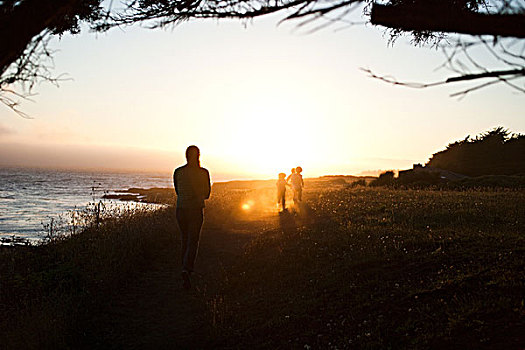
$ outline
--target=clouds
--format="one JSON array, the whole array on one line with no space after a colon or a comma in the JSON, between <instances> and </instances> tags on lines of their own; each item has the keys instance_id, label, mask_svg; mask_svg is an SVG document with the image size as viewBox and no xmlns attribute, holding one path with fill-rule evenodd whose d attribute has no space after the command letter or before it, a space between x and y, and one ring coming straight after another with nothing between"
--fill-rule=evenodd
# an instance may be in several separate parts
<instances>
[{"instance_id":1,"label":"clouds","mask_svg":"<svg viewBox=\"0 0 525 350\"><path fill-rule=\"evenodd\" d=\"M183 163L184 156L181 154L136 148L113 147L85 145L49 144L26 144L5 142L0 148L0 166L42 167L51 168L79 168L132 170L171 171L177 165Z\"/></svg>"},{"instance_id":2,"label":"clouds","mask_svg":"<svg viewBox=\"0 0 525 350\"><path fill-rule=\"evenodd\" d=\"M0 125L0 137L2 137L15 134L15 131L12 129L8 127L1 124Z\"/></svg>"}]
</instances>

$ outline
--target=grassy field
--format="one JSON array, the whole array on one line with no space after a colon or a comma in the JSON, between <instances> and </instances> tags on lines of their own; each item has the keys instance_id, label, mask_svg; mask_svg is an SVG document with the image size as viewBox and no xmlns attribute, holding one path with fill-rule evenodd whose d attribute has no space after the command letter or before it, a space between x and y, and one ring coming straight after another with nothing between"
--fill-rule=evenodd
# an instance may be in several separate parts
<instances>
[{"instance_id":1,"label":"grassy field","mask_svg":"<svg viewBox=\"0 0 525 350\"><path fill-rule=\"evenodd\" d=\"M339 190L318 189L307 192L306 203L299 214L281 214L279 228L256 237L247 248L245 256L231 272L219 295L222 302L217 312L218 325L228 345L305 348L519 348L524 347L525 243L524 239L525 197L524 192L472 191L462 192L406 191L361 188Z\"/></svg>"},{"instance_id":2,"label":"grassy field","mask_svg":"<svg viewBox=\"0 0 525 350\"><path fill-rule=\"evenodd\" d=\"M271 183L216 185L207 207L194 291L183 293L178 280L178 246L172 209L138 213L111 220L75 236L40 247L0 249L1 317L0 324L7 347L114 347L119 345L131 347L182 348L316 348L401 349L455 348L520 349L525 348L525 231L525 192L517 190L421 191L347 186L339 179L307 182L304 202L298 209L278 214L274 201L275 194ZM154 334L155 338L139 343L132 334ZM184 320L191 316L198 333L186 328ZM162 314L162 322L153 322L157 314ZM131 332L130 319L137 325Z\"/></svg>"}]
</instances>

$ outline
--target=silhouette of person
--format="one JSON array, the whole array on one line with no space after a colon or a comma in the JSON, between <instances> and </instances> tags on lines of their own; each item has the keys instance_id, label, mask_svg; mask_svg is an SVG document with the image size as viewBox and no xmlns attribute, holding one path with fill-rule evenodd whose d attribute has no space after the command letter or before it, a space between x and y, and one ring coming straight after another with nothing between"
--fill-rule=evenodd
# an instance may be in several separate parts
<instances>
[{"instance_id":1,"label":"silhouette of person","mask_svg":"<svg viewBox=\"0 0 525 350\"><path fill-rule=\"evenodd\" d=\"M200 166L200 151L198 147L192 145L187 148L186 153L187 164L176 169L173 176L175 190L177 195L177 200L176 217L181 233L181 246L182 268L181 276L183 281L183 287L187 289L191 288L191 283L190 276L193 271L195 259L197 255L201 230L203 222L203 210L205 206L204 201L210 197L211 189L209 172Z\"/></svg>"},{"instance_id":2,"label":"silhouette of person","mask_svg":"<svg viewBox=\"0 0 525 350\"><path fill-rule=\"evenodd\" d=\"M296 169L294 168L291 169L291 174L286 178L286 182L289 183L291 178L294 173L295 175Z\"/></svg>"},{"instance_id":3,"label":"silhouette of person","mask_svg":"<svg viewBox=\"0 0 525 350\"><path fill-rule=\"evenodd\" d=\"M290 180L293 192L293 196L294 204L297 204L302 201L302 190L304 186L304 182L301 174L302 170L303 169L299 166L300 167L295 168L295 173L290 174Z\"/></svg>"},{"instance_id":4,"label":"silhouette of person","mask_svg":"<svg viewBox=\"0 0 525 350\"><path fill-rule=\"evenodd\" d=\"M286 193L286 189L287 181L285 180L286 174L284 173L279 173L277 183L276 181L277 191L277 203L282 205L282 211L286 211L286 201L285 197Z\"/></svg>"}]
</instances>

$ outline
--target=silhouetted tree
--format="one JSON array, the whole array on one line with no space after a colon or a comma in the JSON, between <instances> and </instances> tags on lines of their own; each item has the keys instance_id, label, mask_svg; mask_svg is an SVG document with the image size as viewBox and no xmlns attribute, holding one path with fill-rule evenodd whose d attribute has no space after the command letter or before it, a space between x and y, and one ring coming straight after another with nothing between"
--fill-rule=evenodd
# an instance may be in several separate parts
<instances>
[{"instance_id":1,"label":"silhouetted tree","mask_svg":"<svg viewBox=\"0 0 525 350\"><path fill-rule=\"evenodd\" d=\"M19 83L27 94L38 80L48 80L55 83L58 79L52 76L50 70L52 63L52 53L47 46L49 37L53 35L61 35L65 33L80 33L80 23L85 22L93 23L102 19L103 12L101 6L101 0L0 0L0 101L16 111L17 104L16 97L25 97L14 91L12 84Z\"/></svg>"},{"instance_id":2,"label":"silhouetted tree","mask_svg":"<svg viewBox=\"0 0 525 350\"><path fill-rule=\"evenodd\" d=\"M463 95L480 88L497 83L503 83L515 89L525 93L525 88L514 83L513 80L525 77L525 65L524 44L521 39L525 38L525 2L521 0L332 0L325 1L315 0L222 0L214 1L192 0L132 0L127 2L127 9L105 24L109 26L134 23L138 21L151 21L153 27L161 27L181 22L191 18L251 18L281 11L286 11L283 20L299 20L299 26L312 25L314 30L334 23L343 22L348 13L359 3L366 3L364 13L371 23L389 28L390 40L393 41L402 34L411 33L414 44L429 44L439 46L447 58L444 65L456 74L443 81L428 84L400 82L392 78L378 75L367 69L370 76L395 84L421 88L468 80L469 81L482 79L484 82L461 91L453 95ZM490 68L475 60L472 51L484 49L488 55L494 57L496 62ZM469 39L455 38L448 38L444 42L445 33L467 34ZM491 39L480 35L491 35Z\"/></svg>"},{"instance_id":3,"label":"silhouetted tree","mask_svg":"<svg viewBox=\"0 0 525 350\"><path fill-rule=\"evenodd\" d=\"M33 42L46 34L60 35L66 32L76 33L80 32L80 21L93 21L99 19L101 14L100 0L2 0L0 4L0 71L6 82L16 80L17 76L4 77L4 73L9 65L21 57L28 46Z\"/></svg>"},{"instance_id":4,"label":"silhouetted tree","mask_svg":"<svg viewBox=\"0 0 525 350\"><path fill-rule=\"evenodd\" d=\"M525 76L525 58L521 39L525 38L525 6L523 0L386 0L375 3L371 0L148 0L122 0L122 8L113 8L111 0L108 8L103 9L101 0L0 0L0 101L16 109L16 101L8 97L10 93L16 95L12 83L20 83L28 92L35 82L41 79L53 80L49 70L49 60L52 54L47 48L47 39L53 35L61 35L67 32L78 34L82 21L94 30L103 31L115 26L146 22L153 28L166 26L197 18L231 18L248 19L282 11L286 11L283 20L300 20L299 27L316 22L314 30L344 19L357 3L366 3L365 14L371 23L390 28L390 39L395 40L401 33L411 33L415 44L430 43L439 46L446 32L473 35L492 35L492 39L480 37L470 41L457 41L450 46L447 41L441 46L447 56L447 66L459 74L442 82L430 84L406 84L370 73L374 77L397 84L424 87L464 80L491 79L490 81L461 92L465 93L495 83L502 82L521 91L525 90L510 81ZM473 59L469 51L481 46L490 52L504 68L488 69ZM503 37L515 38L510 40L500 40Z\"/></svg>"},{"instance_id":5,"label":"silhouetted tree","mask_svg":"<svg viewBox=\"0 0 525 350\"><path fill-rule=\"evenodd\" d=\"M518 1L455 0L389 0L386 4L374 3L371 12L371 23L385 26L396 31L411 31L417 40L426 40L435 37L434 33L447 32L474 35L491 35L508 37L525 38L525 31L523 13L523 5Z\"/></svg>"},{"instance_id":6,"label":"silhouetted tree","mask_svg":"<svg viewBox=\"0 0 525 350\"><path fill-rule=\"evenodd\" d=\"M449 144L445 150L435 153L428 162L427 166L443 169L471 176L494 175L506 175L525 174L525 135L517 134L511 135L510 132L502 127L498 127L472 139L468 136L463 140Z\"/></svg>"}]
</instances>

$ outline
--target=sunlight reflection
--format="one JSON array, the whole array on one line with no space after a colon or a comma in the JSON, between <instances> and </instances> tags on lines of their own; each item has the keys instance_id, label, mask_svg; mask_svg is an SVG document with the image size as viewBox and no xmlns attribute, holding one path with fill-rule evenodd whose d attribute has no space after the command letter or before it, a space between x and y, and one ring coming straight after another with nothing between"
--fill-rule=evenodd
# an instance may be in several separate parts
<instances>
[{"instance_id":1,"label":"sunlight reflection","mask_svg":"<svg viewBox=\"0 0 525 350\"><path fill-rule=\"evenodd\" d=\"M242 204L241 208L246 211L251 209L253 207L254 203L254 201L250 200Z\"/></svg>"}]
</instances>

